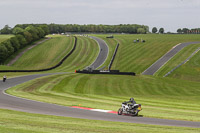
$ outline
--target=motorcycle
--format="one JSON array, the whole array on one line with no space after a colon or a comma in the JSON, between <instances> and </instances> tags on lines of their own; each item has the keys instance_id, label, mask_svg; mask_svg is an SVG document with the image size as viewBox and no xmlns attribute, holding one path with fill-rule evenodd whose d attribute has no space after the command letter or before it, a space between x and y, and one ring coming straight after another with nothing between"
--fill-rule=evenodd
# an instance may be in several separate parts
<instances>
[{"instance_id":1,"label":"motorcycle","mask_svg":"<svg viewBox=\"0 0 200 133\"><path fill-rule=\"evenodd\" d=\"M121 108L119 108L118 113L118 115L127 114L128 115L137 116L139 111L141 111L142 110L141 105L142 104L133 104L135 105L125 103L124 101L121 106Z\"/></svg>"},{"instance_id":2,"label":"motorcycle","mask_svg":"<svg viewBox=\"0 0 200 133\"><path fill-rule=\"evenodd\" d=\"M6 78L3 78L3 82L7 81L6 80Z\"/></svg>"}]
</instances>

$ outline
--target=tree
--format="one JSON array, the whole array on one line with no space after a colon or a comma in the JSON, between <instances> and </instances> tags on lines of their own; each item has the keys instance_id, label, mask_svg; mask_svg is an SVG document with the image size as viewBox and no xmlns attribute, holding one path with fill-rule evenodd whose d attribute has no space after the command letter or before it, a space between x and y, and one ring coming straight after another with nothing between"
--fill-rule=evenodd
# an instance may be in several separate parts
<instances>
[{"instance_id":1,"label":"tree","mask_svg":"<svg viewBox=\"0 0 200 133\"><path fill-rule=\"evenodd\" d=\"M12 29L13 28L9 27L9 25L5 25L3 29L0 30L1 34L11 34L12 33Z\"/></svg>"},{"instance_id":2,"label":"tree","mask_svg":"<svg viewBox=\"0 0 200 133\"><path fill-rule=\"evenodd\" d=\"M164 28L160 28L159 31L159 33L163 34L164 32Z\"/></svg>"},{"instance_id":3,"label":"tree","mask_svg":"<svg viewBox=\"0 0 200 133\"><path fill-rule=\"evenodd\" d=\"M32 34L27 31L24 31L23 35L24 35L25 40L26 39L27 44L31 43L33 39L32 35L30 35Z\"/></svg>"},{"instance_id":4,"label":"tree","mask_svg":"<svg viewBox=\"0 0 200 133\"><path fill-rule=\"evenodd\" d=\"M5 60L6 59L8 50L7 49L5 46L5 45L0 44L0 64L2 64Z\"/></svg>"},{"instance_id":5,"label":"tree","mask_svg":"<svg viewBox=\"0 0 200 133\"><path fill-rule=\"evenodd\" d=\"M157 31L158 31L156 27L153 27L152 29L152 33L157 33Z\"/></svg>"},{"instance_id":6,"label":"tree","mask_svg":"<svg viewBox=\"0 0 200 133\"><path fill-rule=\"evenodd\" d=\"M27 42L23 35L16 35L16 37L18 41L20 44L20 48L24 48L22 47L26 46Z\"/></svg>"},{"instance_id":7,"label":"tree","mask_svg":"<svg viewBox=\"0 0 200 133\"><path fill-rule=\"evenodd\" d=\"M138 34L145 34L146 32L144 28L138 28L137 31Z\"/></svg>"},{"instance_id":8,"label":"tree","mask_svg":"<svg viewBox=\"0 0 200 133\"><path fill-rule=\"evenodd\" d=\"M20 46L20 44L17 38L18 37L12 37L11 39L10 37L10 42L13 47L15 52L19 50Z\"/></svg>"},{"instance_id":9,"label":"tree","mask_svg":"<svg viewBox=\"0 0 200 133\"><path fill-rule=\"evenodd\" d=\"M16 35L19 34L23 34L24 31L25 30L19 27L16 27L14 28L12 33Z\"/></svg>"},{"instance_id":10,"label":"tree","mask_svg":"<svg viewBox=\"0 0 200 133\"><path fill-rule=\"evenodd\" d=\"M177 33L181 34L183 31L179 28L178 30L177 28Z\"/></svg>"},{"instance_id":11,"label":"tree","mask_svg":"<svg viewBox=\"0 0 200 133\"><path fill-rule=\"evenodd\" d=\"M44 38L45 34L44 30L40 27L36 27L37 31L38 29L38 34L39 38Z\"/></svg>"},{"instance_id":12,"label":"tree","mask_svg":"<svg viewBox=\"0 0 200 133\"><path fill-rule=\"evenodd\" d=\"M183 28L182 31L184 34L187 34L189 30L188 28Z\"/></svg>"},{"instance_id":13,"label":"tree","mask_svg":"<svg viewBox=\"0 0 200 133\"><path fill-rule=\"evenodd\" d=\"M5 40L7 41L2 42L2 44L0 44L0 45L4 45L7 49L7 56L9 56L13 54L14 52L14 48L11 43L10 40Z\"/></svg>"},{"instance_id":14,"label":"tree","mask_svg":"<svg viewBox=\"0 0 200 133\"><path fill-rule=\"evenodd\" d=\"M40 26L38 26L42 28L46 36L47 35L49 34L49 29L47 25L45 24Z\"/></svg>"}]
</instances>

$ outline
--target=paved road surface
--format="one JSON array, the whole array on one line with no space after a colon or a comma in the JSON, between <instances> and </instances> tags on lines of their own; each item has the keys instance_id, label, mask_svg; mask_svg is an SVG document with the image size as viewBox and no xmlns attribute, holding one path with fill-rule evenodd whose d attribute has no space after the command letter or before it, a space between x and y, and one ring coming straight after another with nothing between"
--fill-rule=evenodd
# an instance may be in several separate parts
<instances>
[{"instance_id":1,"label":"paved road surface","mask_svg":"<svg viewBox=\"0 0 200 133\"><path fill-rule=\"evenodd\" d=\"M200 43L200 42L188 42L186 43L182 43L178 45L172 49L158 60L152 65L141 74L146 75L154 75L154 73L155 73L166 63L182 49L187 46L192 44L196 44Z\"/></svg>"},{"instance_id":2,"label":"paved road surface","mask_svg":"<svg viewBox=\"0 0 200 133\"><path fill-rule=\"evenodd\" d=\"M90 66L91 67L94 69L95 69L102 65L105 61L108 55L108 50L109 52L108 46L105 42L105 41L101 39L96 37L90 36L90 38L94 39L98 44L100 49L99 54L97 58Z\"/></svg>"},{"instance_id":3,"label":"paved road surface","mask_svg":"<svg viewBox=\"0 0 200 133\"><path fill-rule=\"evenodd\" d=\"M4 93L5 89L30 80L44 76L51 75L49 74L40 74L36 75L32 75L8 79L4 84L1 79L0 84L0 108L2 108L20 111L32 113L46 114L51 115L62 116L78 118L89 119L97 120L114 121L120 122L135 123L139 123L157 125L179 126L182 127L191 127L200 128L200 122L179 121L173 120L158 119L152 118L139 117L119 116L115 114L111 114L107 113L97 112L86 110L79 109L68 107L60 106L58 105L45 103L34 101L24 99L11 96ZM120 107L120 102L119 105Z\"/></svg>"}]
</instances>

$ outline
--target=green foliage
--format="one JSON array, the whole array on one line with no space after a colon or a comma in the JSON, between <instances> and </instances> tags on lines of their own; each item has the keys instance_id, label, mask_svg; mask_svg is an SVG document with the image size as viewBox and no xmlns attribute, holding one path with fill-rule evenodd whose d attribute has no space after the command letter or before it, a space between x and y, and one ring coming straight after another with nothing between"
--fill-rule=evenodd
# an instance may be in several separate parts
<instances>
[{"instance_id":1,"label":"green foliage","mask_svg":"<svg viewBox=\"0 0 200 133\"><path fill-rule=\"evenodd\" d=\"M19 27L15 27L13 30L13 34L17 35L18 34L23 34L24 31L25 30Z\"/></svg>"},{"instance_id":2,"label":"green foliage","mask_svg":"<svg viewBox=\"0 0 200 133\"><path fill-rule=\"evenodd\" d=\"M158 31L156 27L153 27L152 29L152 33L157 33L157 31Z\"/></svg>"},{"instance_id":3,"label":"green foliage","mask_svg":"<svg viewBox=\"0 0 200 133\"><path fill-rule=\"evenodd\" d=\"M44 30L40 27L36 27L37 31L38 29L38 34L39 38L44 38L45 34Z\"/></svg>"},{"instance_id":4,"label":"green foliage","mask_svg":"<svg viewBox=\"0 0 200 133\"><path fill-rule=\"evenodd\" d=\"M183 31L179 28L178 30L177 28L177 33L181 34Z\"/></svg>"},{"instance_id":5,"label":"green foliage","mask_svg":"<svg viewBox=\"0 0 200 133\"><path fill-rule=\"evenodd\" d=\"M7 49L7 56L9 56L13 54L15 49L14 48L11 43L10 40L7 40L1 43L3 44L0 45L4 45Z\"/></svg>"},{"instance_id":6,"label":"green foliage","mask_svg":"<svg viewBox=\"0 0 200 133\"><path fill-rule=\"evenodd\" d=\"M43 35L48 35L49 33L49 29L47 25L45 24L38 26L43 29L41 30L43 30L45 34Z\"/></svg>"},{"instance_id":7,"label":"green foliage","mask_svg":"<svg viewBox=\"0 0 200 133\"><path fill-rule=\"evenodd\" d=\"M31 43L33 40L32 34L27 31L24 31L23 34L25 38L27 43Z\"/></svg>"},{"instance_id":8,"label":"green foliage","mask_svg":"<svg viewBox=\"0 0 200 133\"><path fill-rule=\"evenodd\" d=\"M184 34L187 34L189 30L188 28L183 28L182 31Z\"/></svg>"},{"instance_id":9,"label":"green foliage","mask_svg":"<svg viewBox=\"0 0 200 133\"><path fill-rule=\"evenodd\" d=\"M0 45L0 63L1 65L6 58L8 54L8 51L6 47L4 46L6 45Z\"/></svg>"},{"instance_id":10,"label":"green foliage","mask_svg":"<svg viewBox=\"0 0 200 133\"><path fill-rule=\"evenodd\" d=\"M163 34L164 32L164 28L160 28L159 31L159 33Z\"/></svg>"},{"instance_id":11,"label":"green foliage","mask_svg":"<svg viewBox=\"0 0 200 133\"><path fill-rule=\"evenodd\" d=\"M19 50L20 46L20 44L17 38L18 37L14 37L10 38L10 41L13 47L15 52Z\"/></svg>"},{"instance_id":12,"label":"green foliage","mask_svg":"<svg viewBox=\"0 0 200 133\"><path fill-rule=\"evenodd\" d=\"M31 25L27 27L26 26L25 31L29 32L32 36L32 38L33 40L31 41L35 41L39 39L38 33L39 35L39 32L36 28Z\"/></svg>"},{"instance_id":13,"label":"green foliage","mask_svg":"<svg viewBox=\"0 0 200 133\"><path fill-rule=\"evenodd\" d=\"M53 23L48 25L49 31L49 33L57 33L74 32L87 32L104 33L132 33L137 34L138 32L137 32L139 28L142 28L143 30L140 29L139 31L139 34L144 33L144 34L148 32L149 32L149 27L144 25L130 24L111 25L101 25L103 24L98 25L90 24L86 25L70 24L63 25L59 24L53 24ZM26 25L17 25L17 27L25 27L29 25L24 24ZM45 26L47 25L43 25L41 26ZM35 24L30 24L33 25ZM36 25L37 26L40 24Z\"/></svg>"},{"instance_id":14,"label":"green foliage","mask_svg":"<svg viewBox=\"0 0 200 133\"><path fill-rule=\"evenodd\" d=\"M144 28L138 28L137 31L138 34L145 34L146 32Z\"/></svg>"},{"instance_id":15,"label":"green foliage","mask_svg":"<svg viewBox=\"0 0 200 133\"><path fill-rule=\"evenodd\" d=\"M12 29L13 28L9 27L9 25L5 25L3 29L0 30L0 34L11 34L12 33Z\"/></svg>"},{"instance_id":16,"label":"green foliage","mask_svg":"<svg viewBox=\"0 0 200 133\"><path fill-rule=\"evenodd\" d=\"M17 38L19 42L21 47L20 48L26 47L24 46L28 43L27 42L24 36L19 34L15 36L17 37L15 38Z\"/></svg>"}]
</instances>

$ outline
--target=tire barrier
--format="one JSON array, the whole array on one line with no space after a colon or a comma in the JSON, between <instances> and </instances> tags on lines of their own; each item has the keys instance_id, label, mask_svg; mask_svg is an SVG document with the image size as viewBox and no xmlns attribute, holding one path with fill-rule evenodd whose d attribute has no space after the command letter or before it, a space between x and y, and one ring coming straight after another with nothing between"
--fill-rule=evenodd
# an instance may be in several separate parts
<instances>
[{"instance_id":1,"label":"tire barrier","mask_svg":"<svg viewBox=\"0 0 200 133\"><path fill-rule=\"evenodd\" d=\"M137 75L133 72L121 72L118 70L103 71L97 70L87 71L89 70L81 70L83 71L79 70L74 71L77 73L92 74L107 74L122 75L130 75L134 76Z\"/></svg>"},{"instance_id":2,"label":"tire barrier","mask_svg":"<svg viewBox=\"0 0 200 133\"><path fill-rule=\"evenodd\" d=\"M75 40L74 46L70 52L62 59L59 63L52 67L44 69L32 70L0 70L0 72L37 72L48 71L56 68L60 66L60 64L61 66L63 62L72 54L76 47L77 43L77 38L78 37L74 36Z\"/></svg>"},{"instance_id":3,"label":"tire barrier","mask_svg":"<svg viewBox=\"0 0 200 133\"><path fill-rule=\"evenodd\" d=\"M116 54L119 46L119 42L116 47L115 51L112 58L108 67L108 70L110 70L114 61Z\"/></svg>"}]
</instances>

